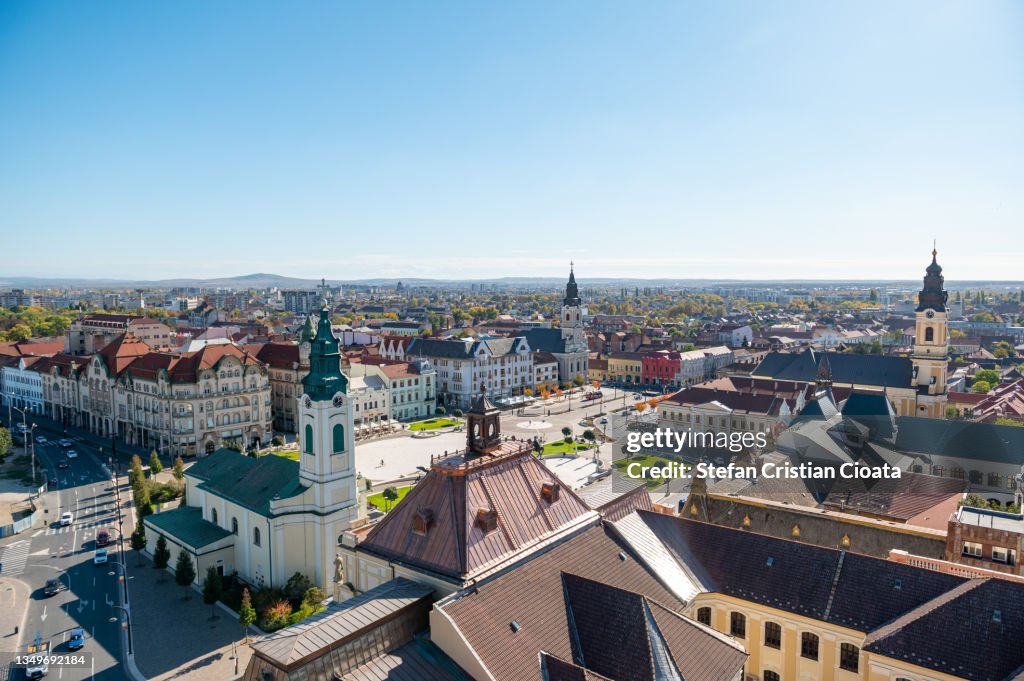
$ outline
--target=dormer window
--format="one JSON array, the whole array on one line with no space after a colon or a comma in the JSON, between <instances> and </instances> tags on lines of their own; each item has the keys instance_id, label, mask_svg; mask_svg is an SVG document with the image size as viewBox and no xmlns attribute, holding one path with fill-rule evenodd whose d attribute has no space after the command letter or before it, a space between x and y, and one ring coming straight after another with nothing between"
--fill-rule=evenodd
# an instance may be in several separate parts
<instances>
[{"instance_id":1,"label":"dormer window","mask_svg":"<svg viewBox=\"0 0 1024 681\"><path fill-rule=\"evenodd\" d=\"M558 501L560 492L560 484L556 482L547 482L542 484L541 497L550 503L554 503Z\"/></svg>"},{"instance_id":2,"label":"dormer window","mask_svg":"<svg viewBox=\"0 0 1024 681\"><path fill-rule=\"evenodd\" d=\"M428 532L429 528L433 521L433 512L428 508L421 508L416 511L413 516L413 532L421 536L425 536Z\"/></svg>"},{"instance_id":3,"label":"dormer window","mask_svg":"<svg viewBox=\"0 0 1024 681\"><path fill-rule=\"evenodd\" d=\"M476 513L476 522L485 534L497 529L498 519L498 514L494 509L479 508Z\"/></svg>"}]
</instances>

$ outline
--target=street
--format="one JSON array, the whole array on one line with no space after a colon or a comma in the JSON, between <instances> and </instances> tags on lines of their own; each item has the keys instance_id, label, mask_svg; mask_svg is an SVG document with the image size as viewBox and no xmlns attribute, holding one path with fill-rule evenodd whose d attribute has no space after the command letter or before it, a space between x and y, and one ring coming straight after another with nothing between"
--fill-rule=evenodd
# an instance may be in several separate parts
<instances>
[{"instance_id":1,"label":"street","mask_svg":"<svg viewBox=\"0 0 1024 681\"><path fill-rule=\"evenodd\" d=\"M1 580L19 579L29 588L28 607L20 635L5 640L18 642L21 653L38 638L48 645L51 654L66 654L69 632L78 626L85 630L86 645L75 655L85 654L86 664L80 667L50 665L48 677L71 681L82 679L119 680L128 678L122 662L121 623L125 616L116 606L122 605L123 586L118 577L123 573L114 490L111 478L99 456L101 445L86 438L71 438L78 457L69 459L57 442L61 434L36 429L48 439L46 444L35 443L35 453L40 465L40 485L46 479L57 481L37 502L44 512L46 525L7 539L0 546ZM109 558L105 565L93 565L96 532L104 527L110 531ZM58 579L68 588L48 598L44 593L45 582L52 578ZM66 527L59 524L63 512L73 513L74 521ZM20 670L12 678L23 678ZM57 467L63 462L68 464L66 468Z\"/></svg>"}]
</instances>

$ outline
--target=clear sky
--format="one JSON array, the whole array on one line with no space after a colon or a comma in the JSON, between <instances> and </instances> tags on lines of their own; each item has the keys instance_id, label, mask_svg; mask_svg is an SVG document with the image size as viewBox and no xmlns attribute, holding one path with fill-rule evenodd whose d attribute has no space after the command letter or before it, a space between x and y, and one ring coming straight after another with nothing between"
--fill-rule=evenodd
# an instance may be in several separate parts
<instances>
[{"instance_id":1,"label":"clear sky","mask_svg":"<svg viewBox=\"0 0 1024 681\"><path fill-rule=\"evenodd\" d=\"M11 0L0 7L0 276L210 277L262 272L326 278L560 276L574 258L579 276L778 278L919 278L936 237L948 279L1024 279L1024 3L1012 1L719 2L558 0L499 2L94 2Z\"/></svg>"}]
</instances>

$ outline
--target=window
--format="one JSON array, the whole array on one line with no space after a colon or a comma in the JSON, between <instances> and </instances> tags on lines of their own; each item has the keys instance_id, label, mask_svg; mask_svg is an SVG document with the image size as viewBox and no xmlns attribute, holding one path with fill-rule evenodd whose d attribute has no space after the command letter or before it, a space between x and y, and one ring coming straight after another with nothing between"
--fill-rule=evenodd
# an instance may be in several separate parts
<instances>
[{"instance_id":1,"label":"window","mask_svg":"<svg viewBox=\"0 0 1024 681\"><path fill-rule=\"evenodd\" d=\"M711 626L712 611L710 607L702 607L697 610L697 621L707 626Z\"/></svg>"},{"instance_id":2,"label":"window","mask_svg":"<svg viewBox=\"0 0 1024 681\"><path fill-rule=\"evenodd\" d=\"M780 681L780 675L776 672L769 670L765 670L763 673L763 681Z\"/></svg>"},{"instance_id":3,"label":"window","mask_svg":"<svg viewBox=\"0 0 1024 681\"><path fill-rule=\"evenodd\" d=\"M344 426L340 424L336 424L333 428L333 452L337 453L345 450L345 439Z\"/></svg>"},{"instance_id":4,"label":"window","mask_svg":"<svg viewBox=\"0 0 1024 681\"><path fill-rule=\"evenodd\" d=\"M1014 552L1002 547L992 547L992 560L996 562L1004 563L1012 565L1014 560L1010 559Z\"/></svg>"},{"instance_id":5,"label":"window","mask_svg":"<svg viewBox=\"0 0 1024 681\"><path fill-rule=\"evenodd\" d=\"M840 656L839 665L841 669L853 672L858 672L859 668L859 648L852 644L846 643L842 643L840 649Z\"/></svg>"},{"instance_id":6,"label":"window","mask_svg":"<svg viewBox=\"0 0 1024 681\"><path fill-rule=\"evenodd\" d=\"M934 330L931 326L925 329L925 342L934 342Z\"/></svg>"},{"instance_id":7,"label":"window","mask_svg":"<svg viewBox=\"0 0 1024 681\"><path fill-rule=\"evenodd\" d=\"M258 547L261 546L261 534L259 528L253 528L253 544Z\"/></svg>"},{"instance_id":8,"label":"window","mask_svg":"<svg viewBox=\"0 0 1024 681\"><path fill-rule=\"evenodd\" d=\"M305 427L304 436L304 449L305 453L309 454L313 454L313 431L312 426L307 424Z\"/></svg>"},{"instance_id":9,"label":"window","mask_svg":"<svg viewBox=\"0 0 1024 681\"><path fill-rule=\"evenodd\" d=\"M218 515L217 511L215 508L211 509L211 519L212 523L217 524L218 522Z\"/></svg>"},{"instance_id":10,"label":"window","mask_svg":"<svg viewBox=\"0 0 1024 681\"><path fill-rule=\"evenodd\" d=\"M238 533L238 522L237 517L233 517L231 525L232 525L231 530L233 534L237 535Z\"/></svg>"},{"instance_id":11,"label":"window","mask_svg":"<svg viewBox=\"0 0 1024 681\"><path fill-rule=\"evenodd\" d=\"M733 612L730 615L730 635L739 638L745 638L746 622L745 616L741 613Z\"/></svg>"},{"instance_id":12,"label":"window","mask_svg":"<svg viewBox=\"0 0 1024 681\"><path fill-rule=\"evenodd\" d=\"M963 555L980 558L982 554L982 547L980 543L964 542L963 549Z\"/></svg>"},{"instance_id":13,"label":"window","mask_svg":"<svg viewBox=\"0 0 1024 681\"><path fill-rule=\"evenodd\" d=\"M801 656L807 659L818 660L819 654L819 637L812 633L804 631L801 635Z\"/></svg>"},{"instance_id":14,"label":"window","mask_svg":"<svg viewBox=\"0 0 1024 681\"><path fill-rule=\"evenodd\" d=\"M766 622L764 628L764 645L771 648L777 649L781 649L781 642L782 630L780 624L773 622Z\"/></svg>"}]
</instances>

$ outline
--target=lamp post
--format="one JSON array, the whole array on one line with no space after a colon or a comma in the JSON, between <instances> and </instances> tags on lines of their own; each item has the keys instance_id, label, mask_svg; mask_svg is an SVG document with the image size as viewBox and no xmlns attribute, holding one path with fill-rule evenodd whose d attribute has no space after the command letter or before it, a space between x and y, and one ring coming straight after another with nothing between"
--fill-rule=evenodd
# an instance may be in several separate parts
<instances>
[{"instance_id":1,"label":"lamp post","mask_svg":"<svg viewBox=\"0 0 1024 681\"><path fill-rule=\"evenodd\" d=\"M128 650L129 655L133 655L132 646L132 632L130 620L130 613L127 608L114 604L110 604L112 608L115 608L124 612L125 613L127 634ZM119 618L115 615L108 620L111 622L118 622Z\"/></svg>"},{"instance_id":2,"label":"lamp post","mask_svg":"<svg viewBox=\"0 0 1024 681\"><path fill-rule=\"evenodd\" d=\"M25 410L14 407L8 402L9 412L9 420L12 418L10 414L11 409L18 412L22 415L22 435L27 438L24 446L26 450L31 450L31 462L33 482L33 487L38 489L37 482L36 464L33 433L38 424L33 423L30 430L27 425L27 415Z\"/></svg>"},{"instance_id":3,"label":"lamp post","mask_svg":"<svg viewBox=\"0 0 1024 681\"><path fill-rule=\"evenodd\" d=\"M119 574L116 570L112 570L107 573L110 576L118 575L122 578L124 586L123 588L124 592L124 597L126 605L129 603L129 595L127 581L127 572L126 567L123 561L124 557L123 550L121 553L122 562L115 561L108 564L112 567L118 567L122 570Z\"/></svg>"}]
</instances>

